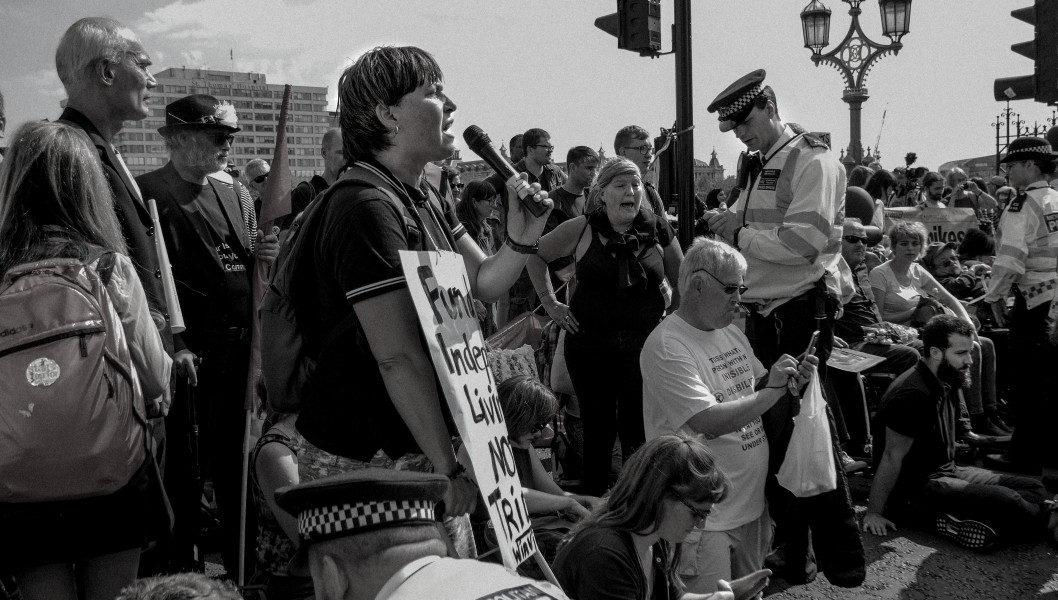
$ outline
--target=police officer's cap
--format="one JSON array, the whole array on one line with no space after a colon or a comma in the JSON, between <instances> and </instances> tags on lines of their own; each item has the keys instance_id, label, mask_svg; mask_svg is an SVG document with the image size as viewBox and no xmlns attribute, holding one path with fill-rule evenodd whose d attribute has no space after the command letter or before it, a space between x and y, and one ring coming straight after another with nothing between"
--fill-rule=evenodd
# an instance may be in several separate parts
<instances>
[{"instance_id":1,"label":"police officer's cap","mask_svg":"<svg viewBox=\"0 0 1058 600\"><path fill-rule=\"evenodd\" d=\"M719 112L720 132L730 131L746 119L753 108L753 103L764 90L764 81L766 74L765 69L758 69L740 78L725 89L707 107L708 113Z\"/></svg>"},{"instance_id":2,"label":"police officer's cap","mask_svg":"<svg viewBox=\"0 0 1058 600\"><path fill-rule=\"evenodd\" d=\"M307 574L307 547L315 542L387 528L414 525L436 525L435 505L441 502L450 482L444 475L383 469L362 469L315 480L306 483L282 488L276 492L276 503L297 518L301 547L289 565L293 574Z\"/></svg>"},{"instance_id":3,"label":"police officer's cap","mask_svg":"<svg viewBox=\"0 0 1058 600\"><path fill-rule=\"evenodd\" d=\"M1058 158L1058 154L1054 153L1048 141L1042 138L1034 137L1020 137L1009 143L1007 153L1000 162L1005 163L1015 161L1042 160L1051 160Z\"/></svg>"}]
</instances>

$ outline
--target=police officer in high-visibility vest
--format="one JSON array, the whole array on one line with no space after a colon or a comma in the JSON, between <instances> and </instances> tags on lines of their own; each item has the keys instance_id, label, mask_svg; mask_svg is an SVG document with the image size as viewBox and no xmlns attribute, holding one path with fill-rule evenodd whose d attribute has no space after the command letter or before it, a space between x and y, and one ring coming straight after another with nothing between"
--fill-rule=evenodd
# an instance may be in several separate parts
<instances>
[{"instance_id":1,"label":"police officer in high-visibility vest","mask_svg":"<svg viewBox=\"0 0 1058 600\"><path fill-rule=\"evenodd\" d=\"M826 267L840 257L846 171L822 139L780 119L775 92L764 84L765 71L761 69L745 75L718 95L708 107L709 112L718 112L721 132L731 131L748 147L739 160L737 197L729 202L729 210L706 213L710 230L739 249L748 262L742 301L750 310L745 329L755 355L766 365L786 354L797 357L805 352L814 331L820 331L815 352L819 359L821 377L825 375L825 364L833 344L833 322L840 305L838 294L828 294ZM785 568L776 573L794 584L815 577L808 546L808 528L812 529L819 566L833 584L858 585L863 576L863 551L851 506L846 497L844 477L840 474L838 490L808 499L797 499L770 481L769 500L777 528L776 536L786 544ZM774 405L763 417L771 451L770 473L776 473L786 452L799 400L788 396Z\"/></svg>"},{"instance_id":2,"label":"police officer in high-visibility vest","mask_svg":"<svg viewBox=\"0 0 1058 600\"><path fill-rule=\"evenodd\" d=\"M1003 160L1010 185L1021 191L1007 206L999 222L997 245L998 252L993 265L991 282L984 298L1000 326L1009 322L1011 349L1020 374L1013 378L1015 392L1012 402L1016 420L1010 452L986 456L988 466L1039 475L1042 466L1058 470L1058 446L1055 442L1054 427L1058 420L1054 399L1058 378L1055 374L1058 363L1058 350L1048 339L1048 313L1058 291L1058 194L1047 182L1054 177L1058 156L1045 138L1023 137L1012 141ZM1013 310L1007 314L1006 299L1013 295Z\"/></svg>"}]
</instances>

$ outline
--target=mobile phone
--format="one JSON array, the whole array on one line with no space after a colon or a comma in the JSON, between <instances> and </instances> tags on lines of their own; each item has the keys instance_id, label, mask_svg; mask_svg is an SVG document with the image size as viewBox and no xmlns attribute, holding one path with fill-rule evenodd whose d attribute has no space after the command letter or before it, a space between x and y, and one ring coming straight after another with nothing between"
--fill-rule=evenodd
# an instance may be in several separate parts
<instances>
[{"instance_id":1,"label":"mobile phone","mask_svg":"<svg viewBox=\"0 0 1058 600\"><path fill-rule=\"evenodd\" d=\"M814 354L819 334L819 329L813 332L808 345L805 352L804 357L806 357Z\"/></svg>"}]
</instances>

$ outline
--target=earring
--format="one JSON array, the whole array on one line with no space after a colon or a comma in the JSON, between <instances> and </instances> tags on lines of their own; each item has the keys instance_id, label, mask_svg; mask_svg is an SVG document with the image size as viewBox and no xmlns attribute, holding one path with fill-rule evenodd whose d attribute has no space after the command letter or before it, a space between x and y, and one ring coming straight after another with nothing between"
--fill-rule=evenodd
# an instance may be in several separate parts
<instances>
[{"instance_id":1,"label":"earring","mask_svg":"<svg viewBox=\"0 0 1058 600\"><path fill-rule=\"evenodd\" d=\"M396 136L399 132L399 125L395 125L395 130L394 128L393 135Z\"/></svg>"}]
</instances>

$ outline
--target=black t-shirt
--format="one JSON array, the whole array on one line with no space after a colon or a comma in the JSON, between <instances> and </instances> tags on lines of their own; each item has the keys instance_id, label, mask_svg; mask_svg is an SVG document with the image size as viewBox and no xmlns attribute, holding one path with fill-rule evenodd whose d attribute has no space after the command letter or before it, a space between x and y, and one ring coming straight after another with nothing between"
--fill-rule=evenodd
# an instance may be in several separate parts
<instances>
[{"instance_id":1,"label":"black t-shirt","mask_svg":"<svg viewBox=\"0 0 1058 600\"><path fill-rule=\"evenodd\" d=\"M834 333L850 344L857 344L863 341L864 337L863 326L879 325L878 317L875 312L874 303L863 288L859 266L854 273L852 280L855 291L850 301L843 305L843 313L841 318L834 323Z\"/></svg>"},{"instance_id":2,"label":"black t-shirt","mask_svg":"<svg viewBox=\"0 0 1058 600\"><path fill-rule=\"evenodd\" d=\"M347 185L336 188L324 207L318 232L304 232L315 237L311 253L305 253L293 286L305 292L296 299L299 321L304 319L310 344L319 343L326 332L334 332L344 323L354 324L321 350L307 400L296 425L307 440L327 452L367 461L381 448L392 458L421 451L387 394L376 359L369 348L352 308L360 301L407 287L399 258L399 250L450 250L465 231L448 205L428 196L429 190L404 186L402 194L418 216L398 207L378 189ZM442 399L442 411L448 412Z\"/></svg>"},{"instance_id":3,"label":"black t-shirt","mask_svg":"<svg viewBox=\"0 0 1058 600\"><path fill-rule=\"evenodd\" d=\"M919 491L933 474L954 472L955 424L958 413L958 402L954 390L940 381L922 360L903 374L892 383L880 402L874 438L874 454L876 467L882 457L886 441L886 428L913 439L912 445L902 462L900 475L889 500L889 506L904 502Z\"/></svg>"}]
</instances>

